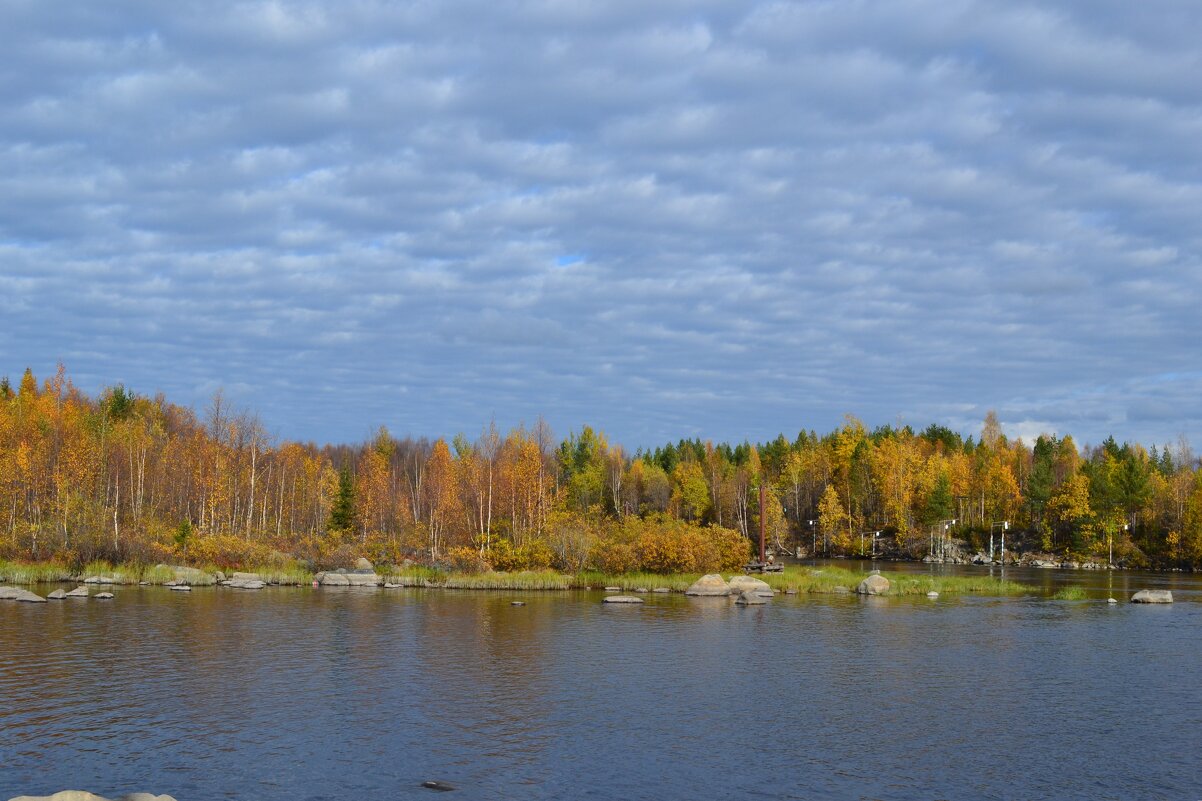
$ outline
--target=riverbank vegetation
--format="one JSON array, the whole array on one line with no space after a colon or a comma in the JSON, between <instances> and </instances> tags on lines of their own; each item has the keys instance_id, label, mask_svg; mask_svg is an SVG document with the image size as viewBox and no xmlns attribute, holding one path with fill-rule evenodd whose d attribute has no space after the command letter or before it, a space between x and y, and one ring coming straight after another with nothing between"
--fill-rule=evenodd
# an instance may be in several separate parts
<instances>
[{"instance_id":1,"label":"riverbank vegetation","mask_svg":"<svg viewBox=\"0 0 1202 801\"><path fill-rule=\"evenodd\" d=\"M1041 436L1031 443L1006 437L992 414L977 437L968 437L939 426L868 429L854 417L825 435L808 431L758 444L686 440L632 453L587 426L558 440L542 421L503 433L491 424L474 436L435 439L394 437L384 429L359 445L319 446L273 439L255 415L231 410L220 394L201 412L114 386L91 398L60 373L40 383L28 370L17 384L0 381L0 558L58 565L76 574L95 559L136 567L162 563L306 573L367 557L378 564L419 565L470 581L488 575L688 575L738 569L748 558L759 523L759 485L767 487L764 523L772 548L811 555L921 557L942 537L957 538L970 548L983 548L1006 527L1007 548L1053 552L1071 559L1114 560L1128 567L1194 567L1202 565L1202 490L1197 461L1185 441L1153 448L1113 440L1082 448L1069 436Z\"/></svg>"}]
</instances>

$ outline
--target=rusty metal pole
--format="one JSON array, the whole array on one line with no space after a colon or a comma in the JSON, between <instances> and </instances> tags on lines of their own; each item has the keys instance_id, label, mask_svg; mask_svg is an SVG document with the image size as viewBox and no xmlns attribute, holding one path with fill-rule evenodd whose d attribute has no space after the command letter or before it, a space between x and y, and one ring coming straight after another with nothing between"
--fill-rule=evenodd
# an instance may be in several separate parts
<instances>
[{"instance_id":1,"label":"rusty metal pole","mask_svg":"<svg viewBox=\"0 0 1202 801\"><path fill-rule=\"evenodd\" d=\"M765 524L766 488L762 481L759 490L759 560L761 565L766 564L765 541Z\"/></svg>"}]
</instances>

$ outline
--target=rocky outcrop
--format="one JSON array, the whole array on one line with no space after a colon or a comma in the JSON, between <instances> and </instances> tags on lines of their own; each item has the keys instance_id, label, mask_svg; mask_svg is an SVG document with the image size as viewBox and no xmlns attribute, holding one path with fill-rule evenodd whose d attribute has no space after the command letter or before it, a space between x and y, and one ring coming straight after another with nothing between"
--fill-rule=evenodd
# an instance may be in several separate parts
<instances>
[{"instance_id":1,"label":"rocky outcrop","mask_svg":"<svg viewBox=\"0 0 1202 801\"><path fill-rule=\"evenodd\" d=\"M369 573L374 573L375 571L374 565L366 558L361 557L355 561L354 569L357 571L365 571Z\"/></svg>"},{"instance_id":2,"label":"rocky outcrop","mask_svg":"<svg viewBox=\"0 0 1202 801\"><path fill-rule=\"evenodd\" d=\"M881 595L887 593L890 588L890 582L883 576L877 574L867 576L858 586L856 592L862 595Z\"/></svg>"},{"instance_id":3,"label":"rocky outcrop","mask_svg":"<svg viewBox=\"0 0 1202 801\"><path fill-rule=\"evenodd\" d=\"M718 574L707 574L696 581L684 592L688 596L709 597L726 596L730 594L732 587Z\"/></svg>"},{"instance_id":4,"label":"rocky outcrop","mask_svg":"<svg viewBox=\"0 0 1202 801\"><path fill-rule=\"evenodd\" d=\"M1171 591L1165 590L1140 590L1133 595L1131 599L1131 603L1160 604L1168 604L1173 603L1173 599Z\"/></svg>"},{"instance_id":5,"label":"rocky outcrop","mask_svg":"<svg viewBox=\"0 0 1202 801\"><path fill-rule=\"evenodd\" d=\"M765 581L746 575L736 575L731 578L729 582L729 590L731 595L737 595L748 590L755 592L763 591L771 594L772 588Z\"/></svg>"},{"instance_id":6,"label":"rocky outcrop","mask_svg":"<svg viewBox=\"0 0 1202 801\"><path fill-rule=\"evenodd\" d=\"M64 790L53 795L19 795L15 798L7 801L110 801L102 796L86 793L82 790ZM176 801L170 795L152 795L148 793L130 793L112 801Z\"/></svg>"},{"instance_id":7,"label":"rocky outcrop","mask_svg":"<svg viewBox=\"0 0 1202 801\"><path fill-rule=\"evenodd\" d=\"M20 602L43 603L48 599L42 597L22 588L12 587L0 587L0 600L11 600Z\"/></svg>"},{"instance_id":8,"label":"rocky outcrop","mask_svg":"<svg viewBox=\"0 0 1202 801\"><path fill-rule=\"evenodd\" d=\"M611 595L603 599L603 603L610 604L643 604L645 600L634 596L616 595Z\"/></svg>"}]
</instances>

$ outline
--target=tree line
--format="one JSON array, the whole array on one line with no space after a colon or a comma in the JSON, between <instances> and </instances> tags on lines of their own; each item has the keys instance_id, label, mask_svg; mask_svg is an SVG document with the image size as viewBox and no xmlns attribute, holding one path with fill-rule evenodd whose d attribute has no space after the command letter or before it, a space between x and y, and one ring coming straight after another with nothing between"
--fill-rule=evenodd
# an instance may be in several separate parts
<instances>
[{"instance_id":1,"label":"tree line","mask_svg":"<svg viewBox=\"0 0 1202 801\"><path fill-rule=\"evenodd\" d=\"M774 547L811 555L853 556L875 551L916 558L930 550L934 532L946 532L980 549L1005 524L1010 546L1080 558L1110 557L1128 566L1193 568L1202 563L1202 485L1198 462L1186 441L1150 448L1109 438L1094 447L1079 446L1071 436L1041 435L1031 443L1006 437L992 412L974 438L941 426L869 428L850 415L835 431L732 444L691 439L631 453L588 425L558 441L543 420L503 432L491 423L475 435L441 439L394 437L385 429L356 446L277 441L254 414L232 409L219 392L202 412L115 386L89 397L60 371L40 384L28 369L17 386L0 380L0 557L39 560L186 561L232 565L293 556L318 565L344 564L352 553L398 564L406 559L466 569L730 570L746 560L760 524L759 487L767 486L763 525Z\"/></svg>"}]
</instances>

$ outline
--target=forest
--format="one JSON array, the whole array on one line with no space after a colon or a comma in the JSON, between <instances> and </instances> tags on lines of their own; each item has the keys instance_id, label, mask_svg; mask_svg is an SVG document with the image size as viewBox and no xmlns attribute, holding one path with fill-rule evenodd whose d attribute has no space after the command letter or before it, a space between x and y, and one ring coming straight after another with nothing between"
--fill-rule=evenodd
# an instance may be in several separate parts
<instances>
[{"instance_id":1,"label":"forest","mask_svg":"<svg viewBox=\"0 0 1202 801\"><path fill-rule=\"evenodd\" d=\"M943 426L869 428L849 415L838 429L820 435L810 430L758 444L685 440L631 453L588 425L558 440L543 421L502 432L493 424L451 439L397 438L381 427L371 440L350 446L276 441L255 414L232 409L219 392L202 412L113 386L92 397L76 388L62 370L42 383L27 369L17 385L0 380L0 558L78 564L97 559L142 565L165 561L233 567L296 559L317 568L345 565L361 554L388 565L409 562L465 571L534 569L675 572L735 569L748 558L759 527L759 486L767 485L764 527L774 548L806 555L857 556L873 551L897 558L922 558L939 531L980 549L1005 527L1010 547L1071 557L1113 559L1121 566L1194 569L1202 563L1202 478L1187 441L1148 447L1109 438L1094 446L1078 445L1071 436L1041 435L1031 443L1005 437L996 415L988 414L978 435L966 437Z\"/></svg>"}]
</instances>

